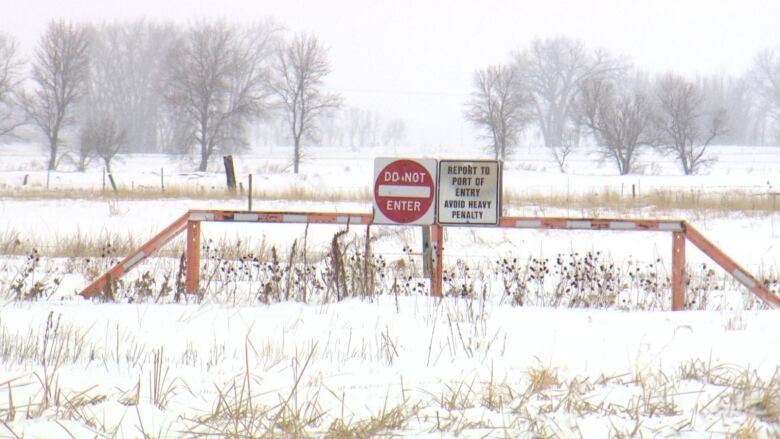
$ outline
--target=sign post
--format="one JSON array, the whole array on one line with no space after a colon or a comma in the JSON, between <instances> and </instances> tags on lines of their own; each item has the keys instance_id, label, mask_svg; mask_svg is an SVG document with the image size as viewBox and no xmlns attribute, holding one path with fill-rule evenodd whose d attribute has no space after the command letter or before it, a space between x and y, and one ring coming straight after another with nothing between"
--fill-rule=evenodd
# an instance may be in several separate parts
<instances>
[{"instance_id":1,"label":"sign post","mask_svg":"<svg viewBox=\"0 0 780 439\"><path fill-rule=\"evenodd\" d=\"M435 221L435 203L436 159L410 159L376 158L374 170L374 224L383 224L433 225Z\"/></svg>"},{"instance_id":2,"label":"sign post","mask_svg":"<svg viewBox=\"0 0 780 439\"><path fill-rule=\"evenodd\" d=\"M422 225L425 231L431 225L430 242L427 243L423 232L423 257L426 274L431 279L431 296L442 297L442 256L443 233L441 226L435 225L436 217L436 191L437 161L433 159L410 159L376 158L374 168L374 211L373 224L395 224Z\"/></svg>"},{"instance_id":3,"label":"sign post","mask_svg":"<svg viewBox=\"0 0 780 439\"><path fill-rule=\"evenodd\" d=\"M438 223L444 225L498 225L501 214L501 162L497 161L469 160L440 160L439 164L437 201L438 205Z\"/></svg>"}]
</instances>

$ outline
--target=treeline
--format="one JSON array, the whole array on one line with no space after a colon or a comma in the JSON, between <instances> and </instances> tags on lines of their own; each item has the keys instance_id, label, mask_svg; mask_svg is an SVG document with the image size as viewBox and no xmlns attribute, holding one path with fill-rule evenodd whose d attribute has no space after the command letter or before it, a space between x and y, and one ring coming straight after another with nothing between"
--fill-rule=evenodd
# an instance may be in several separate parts
<instances>
[{"instance_id":1,"label":"treeline","mask_svg":"<svg viewBox=\"0 0 780 439\"><path fill-rule=\"evenodd\" d=\"M780 49L766 50L756 55L752 68L737 78L721 74L690 79L672 72L652 75L636 67L627 59L605 51L589 49L580 41L561 37L535 40L528 46L513 53L509 62L475 71L473 92L464 114L485 136L487 146L496 158L504 159L510 156L525 133L538 133L562 172L566 172L566 160L577 146L584 142L595 144L602 159L612 163L622 175L634 171L638 157L644 149L654 148L674 158L686 175L698 173L714 159L707 154L707 148L715 142L732 145L776 145L780 139Z\"/></svg>"},{"instance_id":2,"label":"treeline","mask_svg":"<svg viewBox=\"0 0 780 439\"><path fill-rule=\"evenodd\" d=\"M50 22L30 59L24 61L17 42L10 36L0 33L0 137L21 139L33 136L44 139L48 147L48 169L55 170L66 160L82 171L94 160L100 160L108 170L117 154L125 152L165 152L191 154L198 158L197 169L205 172L211 159L218 153L239 151L248 144L248 137L257 122L274 118L282 121L287 137L294 145L293 169L297 172L304 140L317 136L320 119L332 116L341 105L341 96L323 90L323 78L331 72L326 49L314 35L286 33L279 23L267 20L250 25L238 25L220 21L201 21L186 27L142 21L93 25L59 21Z\"/></svg>"},{"instance_id":3,"label":"treeline","mask_svg":"<svg viewBox=\"0 0 780 439\"><path fill-rule=\"evenodd\" d=\"M96 160L109 170L116 155L128 152L162 152L195 157L197 169L204 172L215 155L240 151L259 136L273 143L293 144L292 170L298 172L304 144L317 142L353 148L379 145L398 146L406 140L406 125L403 119L384 121L378 113L343 105L340 95L327 91L322 82L331 71L327 50L314 35L287 33L281 24L269 19L249 25L204 20L185 26L143 20L105 24L92 24L50 21L31 56L24 58L14 37L0 33L0 139L34 139L46 143L50 171L66 162L80 171ZM474 90L463 114L487 138L486 146L497 159L508 159L522 140L538 135L564 173L567 169L567 159L580 144L595 144L602 159L613 163L621 175L634 171L641 152L652 147L675 158L686 175L699 172L713 160L706 150L714 143L737 145L771 145L780 144L780 48L757 53L753 66L741 76L714 75L689 79L673 72L652 75L638 68L625 58L605 51L588 48L580 41L560 37L536 40L511 54L509 62L475 71Z\"/></svg>"}]
</instances>

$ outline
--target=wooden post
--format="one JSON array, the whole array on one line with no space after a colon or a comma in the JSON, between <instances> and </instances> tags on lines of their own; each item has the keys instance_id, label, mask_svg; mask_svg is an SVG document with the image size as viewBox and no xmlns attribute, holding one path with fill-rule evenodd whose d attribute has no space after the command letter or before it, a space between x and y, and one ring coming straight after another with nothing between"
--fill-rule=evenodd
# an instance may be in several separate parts
<instances>
[{"instance_id":1,"label":"wooden post","mask_svg":"<svg viewBox=\"0 0 780 439\"><path fill-rule=\"evenodd\" d=\"M228 190L232 193L235 193L237 184L236 183L235 173L233 159L232 155L228 155L223 157L223 162L224 164L227 183Z\"/></svg>"},{"instance_id":2,"label":"wooden post","mask_svg":"<svg viewBox=\"0 0 780 439\"><path fill-rule=\"evenodd\" d=\"M114 193L117 193L118 191L115 181L111 173L108 173L108 177L109 181Z\"/></svg>"},{"instance_id":3,"label":"wooden post","mask_svg":"<svg viewBox=\"0 0 780 439\"><path fill-rule=\"evenodd\" d=\"M161 192L165 193L164 178L164 168L161 168L160 172L161 188Z\"/></svg>"},{"instance_id":4,"label":"wooden post","mask_svg":"<svg viewBox=\"0 0 780 439\"><path fill-rule=\"evenodd\" d=\"M436 297L443 297L443 260L443 226L439 225L431 225L431 243L432 247L431 251L432 255L431 290L431 296Z\"/></svg>"},{"instance_id":5,"label":"wooden post","mask_svg":"<svg viewBox=\"0 0 780 439\"><path fill-rule=\"evenodd\" d=\"M422 247L423 269L423 275L430 279L432 274L432 263L433 257L431 249L431 227L423 224L422 229Z\"/></svg>"},{"instance_id":6,"label":"wooden post","mask_svg":"<svg viewBox=\"0 0 780 439\"><path fill-rule=\"evenodd\" d=\"M672 311L678 311L683 310L685 306L685 253L686 239L683 232L673 232L672 274Z\"/></svg>"},{"instance_id":7,"label":"wooden post","mask_svg":"<svg viewBox=\"0 0 780 439\"><path fill-rule=\"evenodd\" d=\"M253 177L251 173L248 176L248 210L250 211L252 210L253 192Z\"/></svg>"},{"instance_id":8,"label":"wooden post","mask_svg":"<svg viewBox=\"0 0 780 439\"><path fill-rule=\"evenodd\" d=\"M199 284L200 256L200 221L188 221L187 226L186 257L186 271L185 290L187 294L193 294L197 293Z\"/></svg>"}]
</instances>

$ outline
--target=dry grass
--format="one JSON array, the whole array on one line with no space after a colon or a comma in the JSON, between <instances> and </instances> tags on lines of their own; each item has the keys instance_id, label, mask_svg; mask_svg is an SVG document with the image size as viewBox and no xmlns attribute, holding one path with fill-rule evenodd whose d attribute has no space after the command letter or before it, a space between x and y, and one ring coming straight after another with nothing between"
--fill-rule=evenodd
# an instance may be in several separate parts
<instances>
[{"instance_id":1,"label":"dry grass","mask_svg":"<svg viewBox=\"0 0 780 439\"><path fill-rule=\"evenodd\" d=\"M19 190L8 188L0 190L0 198L14 200L18 200L87 199L93 201L177 199L210 200L242 200L247 198L247 193L243 191L233 193L222 187L199 185L175 186L167 186L163 192L160 188L149 188L145 187L125 188L121 187L116 191L88 188L31 188L23 190ZM323 190L319 188L312 188L299 185L292 185L286 188L276 189L253 189L253 200L321 201L326 202L357 201L371 201L372 195L368 188Z\"/></svg>"},{"instance_id":2,"label":"dry grass","mask_svg":"<svg viewBox=\"0 0 780 439\"><path fill-rule=\"evenodd\" d=\"M688 210L694 212L702 212L727 214L736 211L744 213L764 214L777 211L780 205L776 195L769 193L765 194L736 190L714 193L699 189L653 189L633 197L630 192L628 194L606 187L601 191L584 194L567 194L563 193L545 194L504 190L504 205L513 206L534 206L546 208L562 208L584 210L586 214L597 213L600 209L616 212L632 212L640 209L644 211L671 212L682 210Z\"/></svg>"},{"instance_id":3,"label":"dry grass","mask_svg":"<svg viewBox=\"0 0 780 439\"><path fill-rule=\"evenodd\" d=\"M151 425L139 406L146 376L139 372L137 383L126 389L108 390L97 383L82 382L77 390L60 384L63 365L83 364L87 357L106 364L110 349L128 351L128 344L114 347L112 338L102 346L93 345L84 338L85 332L61 323L56 315L50 314L41 328L23 340L0 327L0 360L4 364L28 364L39 372L37 380L26 374L0 382L0 433L23 438L24 419L52 420L73 437L81 426L101 437L115 437L120 426L100 415L103 403L117 401L136 413L135 431L143 437L297 437L364 438L427 433L460 436L518 437L532 433L533 437L581 437L577 422L584 418L605 420L602 426L610 437L671 437L687 434L706 434L735 438L776 437L776 427L780 422L780 368L771 377L761 376L756 369L698 359L689 360L672 372L642 367L633 372L609 377L568 376L552 365L536 364L513 378L496 378L492 366L482 378L479 373L435 386L408 391L401 380L401 394L388 392L381 406L368 407L360 417L344 406L348 390L327 388L320 362L334 357L316 343L289 356L290 381L280 386L279 381L267 382L257 366L259 360L268 357L267 348L255 349L248 332L244 342L243 369L233 378L214 386L214 392L196 392L208 407L198 415L181 403L180 391L187 391L185 400L192 401L195 394L176 372L177 355L163 356L163 349L146 348L145 363L153 366L148 374L148 406L164 412L182 410L177 421ZM484 320L490 317L465 309L458 320ZM343 405L341 410L321 398L325 389ZM122 363L139 371L140 364L122 359ZM722 419L711 429L703 421Z\"/></svg>"},{"instance_id":4,"label":"dry grass","mask_svg":"<svg viewBox=\"0 0 780 439\"><path fill-rule=\"evenodd\" d=\"M630 190L619 190L605 186L602 190L585 193L567 193L563 191L546 193L529 190L504 189L503 205L512 207L533 206L541 208L563 208L589 211L595 209L623 212L648 209L663 212L684 210L726 213L737 211L756 214L776 211L780 205L777 194L752 192L738 189L718 192L712 192L702 188L657 188L646 190L633 196ZM246 190L232 193L222 186L193 185L172 185L162 191L157 187L119 188L118 192L91 188L30 188L22 190L11 188L0 189L0 198L15 200L82 199L109 201L124 200L182 199L205 200L242 200L247 198ZM373 196L370 187L349 189L341 188L332 189L311 187L300 185L291 185L285 188L253 190L253 199L257 201L270 200L337 202L371 202Z\"/></svg>"},{"instance_id":5,"label":"dry grass","mask_svg":"<svg viewBox=\"0 0 780 439\"><path fill-rule=\"evenodd\" d=\"M365 419L355 421L339 418L333 421L323 437L330 439L357 439L386 436L389 437L396 436L391 432L405 428L410 418L414 416L419 410L419 404L414 404L407 400L396 405L388 407L387 401L381 410Z\"/></svg>"},{"instance_id":6,"label":"dry grass","mask_svg":"<svg viewBox=\"0 0 780 439\"><path fill-rule=\"evenodd\" d=\"M504 300L519 306L535 306L635 310L659 310L669 308L670 276L662 261L618 263L600 252L574 253L549 258L536 257L457 262L446 266L443 277L445 296L473 298L464 309L459 305L445 308L444 323L449 330L448 345L441 351L432 351L430 360L435 362L443 351L460 351L469 358L483 356L493 347L499 347L501 334L492 334L487 346L478 346L473 343L485 335L483 315L486 297L500 291ZM202 243L200 288L195 299L227 304L270 303L292 300L310 303L339 301L349 297L373 298L379 295L428 295L428 288L415 263L399 264L373 252L372 248L376 235L343 229L335 233L330 248L308 249L305 237L288 248L277 248L262 240L205 239ZM60 284L69 274L80 274L94 280L138 246L130 237L106 236L104 241L75 236L53 240L39 251L31 239L15 245L7 242L20 256L6 259L0 268L0 296L13 300L36 300L63 291ZM181 238L177 238L127 276L115 282L113 298L147 302L178 302L183 299L184 265ZM728 275L701 264L688 266L687 309L765 309L766 305L742 288ZM393 336L379 332L387 352L382 356L392 363L396 356ZM759 275L759 279L772 290L780 289L780 277L772 272ZM734 310L723 326L730 330L742 330L746 325ZM732 289L740 291L740 305L724 299ZM489 286L485 279L495 279L498 286Z\"/></svg>"},{"instance_id":7,"label":"dry grass","mask_svg":"<svg viewBox=\"0 0 780 439\"><path fill-rule=\"evenodd\" d=\"M105 232L95 235L77 231L73 233L59 234L53 237L47 237L25 234L13 229L7 229L0 234L0 254L7 255L28 255L34 253L44 257L123 257L138 248L143 241L137 237L128 234ZM173 256L174 254L163 250L157 254L163 256ZM181 248L181 241L177 247Z\"/></svg>"}]
</instances>

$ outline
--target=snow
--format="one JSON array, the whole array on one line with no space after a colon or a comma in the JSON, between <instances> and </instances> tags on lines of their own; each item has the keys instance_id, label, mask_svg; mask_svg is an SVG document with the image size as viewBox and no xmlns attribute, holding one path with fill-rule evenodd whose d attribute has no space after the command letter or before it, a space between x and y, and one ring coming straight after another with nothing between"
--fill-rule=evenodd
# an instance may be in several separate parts
<instances>
[{"instance_id":1,"label":"snow","mask_svg":"<svg viewBox=\"0 0 780 439\"><path fill-rule=\"evenodd\" d=\"M717 390L723 388L704 379L683 379L678 370L696 359L703 364L727 367L769 381L780 363L778 311L743 312L745 326L733 329L729 323L733 315L721 312L642 313L514 307L456 299L439 301L425 297L382 297L373 302L350 299L333 305L275 304L270 306L227 307L222 305L100 305L83 303L15 303L4 306L0 313L0 327L7 341L39 338L47 317L51 312L63 327L81 333L84 350L56 371L62 396L82 392L107 396L87 409L98 417L125 419L116 437L136 437L135 407L116 404L119 398L140 380L145 429L170 435L187 428L185 420L212 411L217 389L242 375L247 365L257 381L253 394L272 407L280 395L287 395L295 378L295 366L299 367L309 353L313 354L297 392L303 395L315 395L325 416L310 434L321 434L343 410L348 418L361 419L403 402L403 395L428 407L423 412L445 411L430 402L450 385L474 387L465 396L473 407L456 416L485 421L491 428L466 431L467 437L491 432L498 437L511 416L511 409L494 410L481 406L480 400L490 380L522 391L529 384L528 372L537 369L551 370L565 383L575 379L596 382L600 377L624 377L611 386L598 386L583 398L616 407L627 407L632 399L642 397L642 386L653 379L663 381L682 416L647 417L645 428L661 428L678 419L694 417L690 432L713 433L740 426L751 414L737 409L724 412L718 406L697 413L694 406L701 404L687 392L693 387L701 399L717 398ZM5 361L2 382L14 377L14 400L25 401L39 390L29 362ZM152 352L162 353L172 395L164 408L154 408L147 389L151 380ZM558 424L576 425L586 436L610 430L609 418L595 409L592 420L564 411L552 415ZM61 428L42 420L57 417L52 409L41 417L11 423L25 438L64 434ZM421 414L409 424L407 434L416 435L434 428ZM529 426L522 423L511 429L513 436Z\"/></svg>"},{"instance_id":2,"label":"snow","mask_svg":"<svg viewBox=\"0 0 780 439\"><path fill-rule=\"evenodd\" d=\"M69 258L43 258L45 267L64 279L48 300L16 301L5 291L0 306L0 437L174 437L230 433L229 409L244 409L240 418L247 431L283 436L336 436L339 428L368 435L389 434L412 437L601 437L621 434L696 437L754 432L758 438L780 433L780 310L743 310L741 287L724 281L709 310L684 312L571 309L513 305L488 267L500 258L528 258L597 251L617 264L656 262L668 272L672 241L667 233L507 230L487 228L447 228L444 263L472 267L471 281L484 296L438 300L417 294L392 294L327 303L317 296L307 304L291 301L271 304L214 298L200 303L97 303L74 296L88 282ZM99 240L109 236L131 236L140 244L190 208L244 209L245 199L186 199L147 195L134 199L50 199L41 195L48 177L36 152L12 144L0 147L0 192L29 191L29 197L0 197L0 231L54 247L73 235ZM719 160L705 176L681 177L668 159L646 156L650 175L619 176L584 153L572 160L573 174L561 175L542 150L530 148L505 165L504 188L523 193L581 193L632 186L715 192L738 190L762 196L776 189L780 149L715 147ZM282 191L293 186L325 194L343 191L367 191L372 184L375 150L341 151L324 147L313 148L298 177L282 171L290 150L275 146L272 151L261 148L235 158L241 182L252 171L256 189ZM705 213L678 209L668 215L688 219L741 264L755 273L777 273L775 214ZM126 156L113 175L125 187L158 191L163 167L167 188L191 187L219 191L225 182L218 172L190 173L191 164L156 155ZM283 250L307 233L311 252L326 252L337 226L222 224L203 224L203 238L277 245ZM416 263L421 240L417 228L375 227L375 251L392 263ZM255 199L255 210L369 212L372 200L358 198L352 202ZM49 174L49 187L58 190L101 189L103 172L95 166L84 173L61 171ZM405 157L478 158L479 154L464 150L418 151L400 151ZM5 256L0 271L12 278L25 263L24 256ZM175 262L159 257L136 269L135 274ZM542 214L581 216L575 209L547 209ZM708 261L690 246L687 257L691 265ZM509 205L508 214L535 211L535 206ZM634 216L649 217L658 212L636 209ZM49 406L40 404L49 388Z\"/></svg>"}]
</instances>

